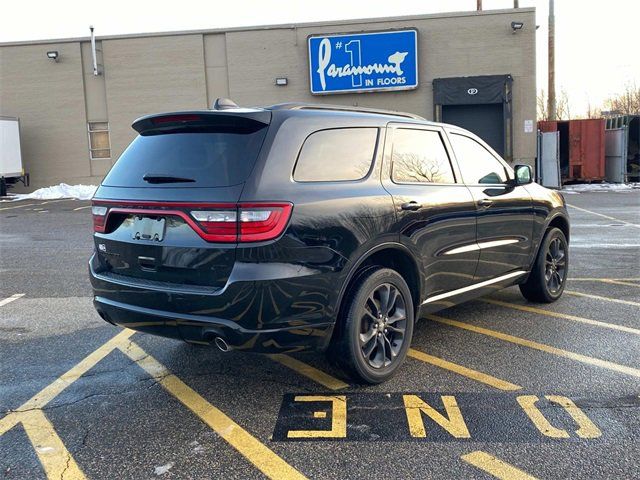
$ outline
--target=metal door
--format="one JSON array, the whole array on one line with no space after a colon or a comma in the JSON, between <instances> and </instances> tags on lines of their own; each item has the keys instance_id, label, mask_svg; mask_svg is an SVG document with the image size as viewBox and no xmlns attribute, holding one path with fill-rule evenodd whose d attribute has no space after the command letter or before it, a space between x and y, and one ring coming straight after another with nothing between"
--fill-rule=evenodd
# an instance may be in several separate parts
<instances>
[{"instance_id":1,"label":"metal door","mask_svg":"<svg viewBox=\"0 0 640 480\"><path fill-rule=\"evenodd\" d=\"M447 105L442 107L442 121L445 123L459 126L468 130L474 133L481 138L495 150L499 155L504 156L504 131L503 104L474 104L472 105Z\"/></svg>"},{"instance_id":2,"label":"metal door","mask_svg":"<svg viewBox=\"0 0 640 480\"><path fill-rule=\"evenodd\" d=\"M538 137L538 151L537 174L537 180L542 186L553 188L560 188L561 184L559 143L560 139L558 130L551 132L539 132Z\"/></svg>"},{"instance_id":3,"label":"metal door","mask_svg":"<svg viewBox=\"0 0 640 480\"><path fill-rule=\"evenodd\" d=\"M627 126L621 128L605 130L605 163L606 181L614 183L624 183L626 179L627 145Z\"/></svg>"}]
</instances>

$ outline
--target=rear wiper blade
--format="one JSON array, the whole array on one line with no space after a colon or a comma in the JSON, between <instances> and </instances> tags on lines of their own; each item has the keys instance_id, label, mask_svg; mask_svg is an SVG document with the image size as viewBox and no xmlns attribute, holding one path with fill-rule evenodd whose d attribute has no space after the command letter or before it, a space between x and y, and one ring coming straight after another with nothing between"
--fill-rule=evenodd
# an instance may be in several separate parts
<instances>
[{"instance_id":1,"label":"rear wiper blade","mask_svg":"<svg viewBox=\"0 0 640 480\"><path fill-rule=\"evenodd\" d=\"M155 184L166 183L178 183L195 182L195 179L173 176L174 175L156 174L148 173L143 176L143 180L149 183Z\"/></svg>"}]
</instances>

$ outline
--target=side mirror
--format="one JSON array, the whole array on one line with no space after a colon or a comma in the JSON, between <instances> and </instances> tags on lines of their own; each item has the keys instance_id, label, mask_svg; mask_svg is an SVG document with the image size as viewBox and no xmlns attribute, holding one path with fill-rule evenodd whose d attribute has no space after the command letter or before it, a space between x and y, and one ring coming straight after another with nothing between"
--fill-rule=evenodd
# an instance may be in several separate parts
<instances>
[{"instance_id":1,"label":"side mirror","mask_svg":"<svg viewBox=\"0 0 640 480\"><path fill-rule=\"evenodd\" d=\"M514 182L515 186L525 185L529 184L533 182L533 176L531 167L528 165L516 165L514 169L515 177Z\"/></svg>"}]
</instances>

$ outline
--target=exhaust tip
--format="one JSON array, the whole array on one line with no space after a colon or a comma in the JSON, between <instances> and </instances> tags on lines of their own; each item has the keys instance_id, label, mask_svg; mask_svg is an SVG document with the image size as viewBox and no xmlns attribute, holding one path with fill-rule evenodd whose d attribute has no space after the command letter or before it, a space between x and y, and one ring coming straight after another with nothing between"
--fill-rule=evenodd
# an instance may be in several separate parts
<instances>
[{"instance_id":1,"label":"exhaust tip","mask_svg":"<svg viewBox=\"0 0 640 480\"><path fill-rule=\"evenodd\" d=\"M223 352L228 352L232 349L222 337L217 337L213 340L218 349L222 351Z\"/></svg>"}]
</instances>

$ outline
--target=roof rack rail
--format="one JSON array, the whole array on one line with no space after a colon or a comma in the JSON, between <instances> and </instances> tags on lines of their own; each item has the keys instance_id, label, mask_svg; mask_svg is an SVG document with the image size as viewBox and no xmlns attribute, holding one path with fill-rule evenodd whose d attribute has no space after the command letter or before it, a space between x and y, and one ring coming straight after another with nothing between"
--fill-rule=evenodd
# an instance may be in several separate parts
<instances>
[{"instance_id":1,"label":"roof rack rail","mask_svg":"<svg viewBox=\"0 0 640 480\"><path fill-rule=\"evenodd\" d=\"M265 107L270 110L327 110L351 112L366 113L388 115L409 118L417 120L426 120L426 119L416 114L405 112L387 110L365 107L339 105L323 104L301 103L283 103Z\"/></svg>"}]
</instances>

